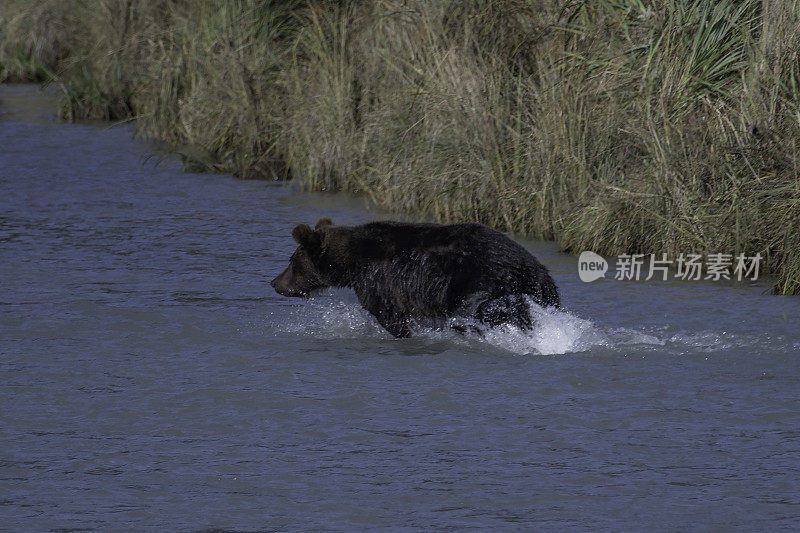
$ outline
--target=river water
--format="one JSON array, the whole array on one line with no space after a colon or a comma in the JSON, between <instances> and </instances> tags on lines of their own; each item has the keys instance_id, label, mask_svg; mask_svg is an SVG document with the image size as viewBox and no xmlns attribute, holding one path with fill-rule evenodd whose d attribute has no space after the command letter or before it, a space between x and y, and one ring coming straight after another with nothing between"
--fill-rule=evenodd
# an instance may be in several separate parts
<instances>
[{"instance_id":1,"label":"river water","mask_svg":"<svg viewBox=\"0 0 800 533\"><path fill-rule=\"evenodd\" d=\"M769 296L767 283L579 281L576 258L559 254L553 244L523 241L555 275L566 311L544 313L532 335L502 330L481 339L430 331L411 339L392 339L345 290L328 291L306 302L279 297L267 283L284 268L293 249L291 227L326 215L342 225L387 217L343 196L300 194L285 186L216 175L182 173L175 159L132 137L130 126L60 124L53 118L54 98L30 87L1 87L0 98L0 529L11 531L164 530L193 531L361 530L365 529L422 530L487 528L505 530L771 530L800 528L800 298Z\"/></svg>"}]
</instances>

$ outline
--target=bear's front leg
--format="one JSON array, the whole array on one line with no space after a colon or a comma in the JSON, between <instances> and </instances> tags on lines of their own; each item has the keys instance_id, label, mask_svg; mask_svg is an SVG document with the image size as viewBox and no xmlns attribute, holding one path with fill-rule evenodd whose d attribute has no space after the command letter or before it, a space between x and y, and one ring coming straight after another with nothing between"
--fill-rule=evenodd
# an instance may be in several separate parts
<instances>
[{"instance_id":1,"label":"bear's front leg","mask_svg":"<svg viewBox=\"0 0 800 533\"><path fill-rule=\"evenodd\" d=\"M400 338L410 337L411 333L409 316L397 311L390 301L389 302L375 294L366 291L357 293L360 302L365 309L369 311L386 330L395 337Z\"/></svg>"},{"instance_id":2,"label":"bear's front leg","mask_svg":"<svg viewBox=\"0 0 800 533\"><path fill-rule=\"evenodd\" d=\"M396 338L406 338L411 336L411 332L408 319L406 317L400 316L390 311L382 310L381 312L377 313L371 311L381 325Z\"/></svg>"}]
</instances>

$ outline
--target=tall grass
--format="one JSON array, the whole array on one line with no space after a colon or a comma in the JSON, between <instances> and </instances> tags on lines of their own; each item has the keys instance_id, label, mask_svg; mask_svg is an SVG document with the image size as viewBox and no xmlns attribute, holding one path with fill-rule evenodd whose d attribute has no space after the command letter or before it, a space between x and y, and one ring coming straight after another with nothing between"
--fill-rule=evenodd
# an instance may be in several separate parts
<instances>
[{"instance_id":1,"label":"tall grass","mask_svg":"<svg viewBox=\"0 0 800 533\"><path fill-rule=\"evenodd\" d=\"M800 4L791 0L603 0L574 3L537 0L302 2L139 0L64 1L39 3L12 16L0 6L0 70L9 79L53 77L65 87L64 117L136 118L139 131L177 146L189 166L251 177L295 177L306 189L355 191L387 209L421 213L441 221L476 220L507 230L559 241L566 251L592 249L601 253L762 253L780 294L800 294L800 168L797 151L800 134Z\"/></svg>"},{"instance_id":2,"label":"tall grass","mask_svg":"<svg viewBox=\"0 0 800 533\"><path fill-rule=\"evenodd\" d=\"M0 82L20 82L43 81L53 78L53 70L61 59L68 53L67 30L70 25L64 20L68 12L62 8L58 0L44 0L34 3L23 0L7 0L0 4Z\"/></svg>"},{"instance_id":3,"label":"tall grass","mask_svg":"<svg viewBox=\"0 0 800 533\"><path fill-rule=\"evenodd\" d=\"M135 119L141 134L158 138L178 149L188 167L236 174L244 178L262 176L285 177L287 168L275 144L284 126L283 108L286 96L281 76L292 50L293 27L298 22L292 13L295 1L215 0L200 2L164 0L101 0L94 2L75 0L51 1L38 5L18 0L0 6L3 24L0 40L0 72L22 71L20 64L36 65L30 74L6 75L7 80L53 78L65 89L61 115L68 120L95 118L110 120ZM53 43L31 47L20 43L40 42L50 27L38 28L42 20L59 20Z\"/></svg>"}]
</instances>

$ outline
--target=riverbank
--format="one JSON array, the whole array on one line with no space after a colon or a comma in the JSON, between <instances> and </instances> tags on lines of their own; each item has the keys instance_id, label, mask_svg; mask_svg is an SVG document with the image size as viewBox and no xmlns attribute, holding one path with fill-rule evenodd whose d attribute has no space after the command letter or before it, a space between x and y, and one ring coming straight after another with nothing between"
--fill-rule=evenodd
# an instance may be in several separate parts
<instances>
[{"instance_id":1,"label":"riverbank","mask_svg":"<svg viewBox=\"0 0 800 533\"><path fill-rule=\"evenodd\" d=\"M294 178L310 190L345 190L364 195L386 210L421 213L441 221L475 220L501 229L557 241L569 253L590 249L603 254L639 253L762 254L762 271L775 275L777 294L800 294L800 164L797 145L800 135L800 9L795 2L680 0L653 4L601 1L566 9L551 1L353 3L345 7L325 2L203 2L106 0L90 4L75 1L7 2L0 9L0 77L5 80L55 80L63 90L63 118L135 119L139 132L177 147L189 169L232 173L243 178Z\"/></svg>"}]
</instances>

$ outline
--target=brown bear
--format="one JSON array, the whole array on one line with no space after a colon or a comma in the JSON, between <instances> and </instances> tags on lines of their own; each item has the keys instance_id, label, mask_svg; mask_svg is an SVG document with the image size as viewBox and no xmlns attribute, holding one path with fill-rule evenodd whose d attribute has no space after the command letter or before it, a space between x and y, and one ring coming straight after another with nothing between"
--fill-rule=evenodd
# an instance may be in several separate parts
<instances>
[{"instance_id":1,"label":"brown bear","mask_svg":"<svg viewBox=\"0 0 800 533\"><path fill-rule=\"evenodd\" d=\"M270 283L280 295L306 298L315 291L332 286L353 288L362 306L370 312L384 328L397 337L408 337L416 320L471 318L491 327L507 323L528 330L532 325L528 300L544 306L559 306L558 290L546 267L524 248L503 234L480 224L439 225L426 223L376 222L355 226L335 226L329 218L321 218L313 230L303 223L295 227L292 234L299 246L292 255L287 269ZM451 326L458 330L464 329L451 319Z\"/></svg>"}]
</instances>

